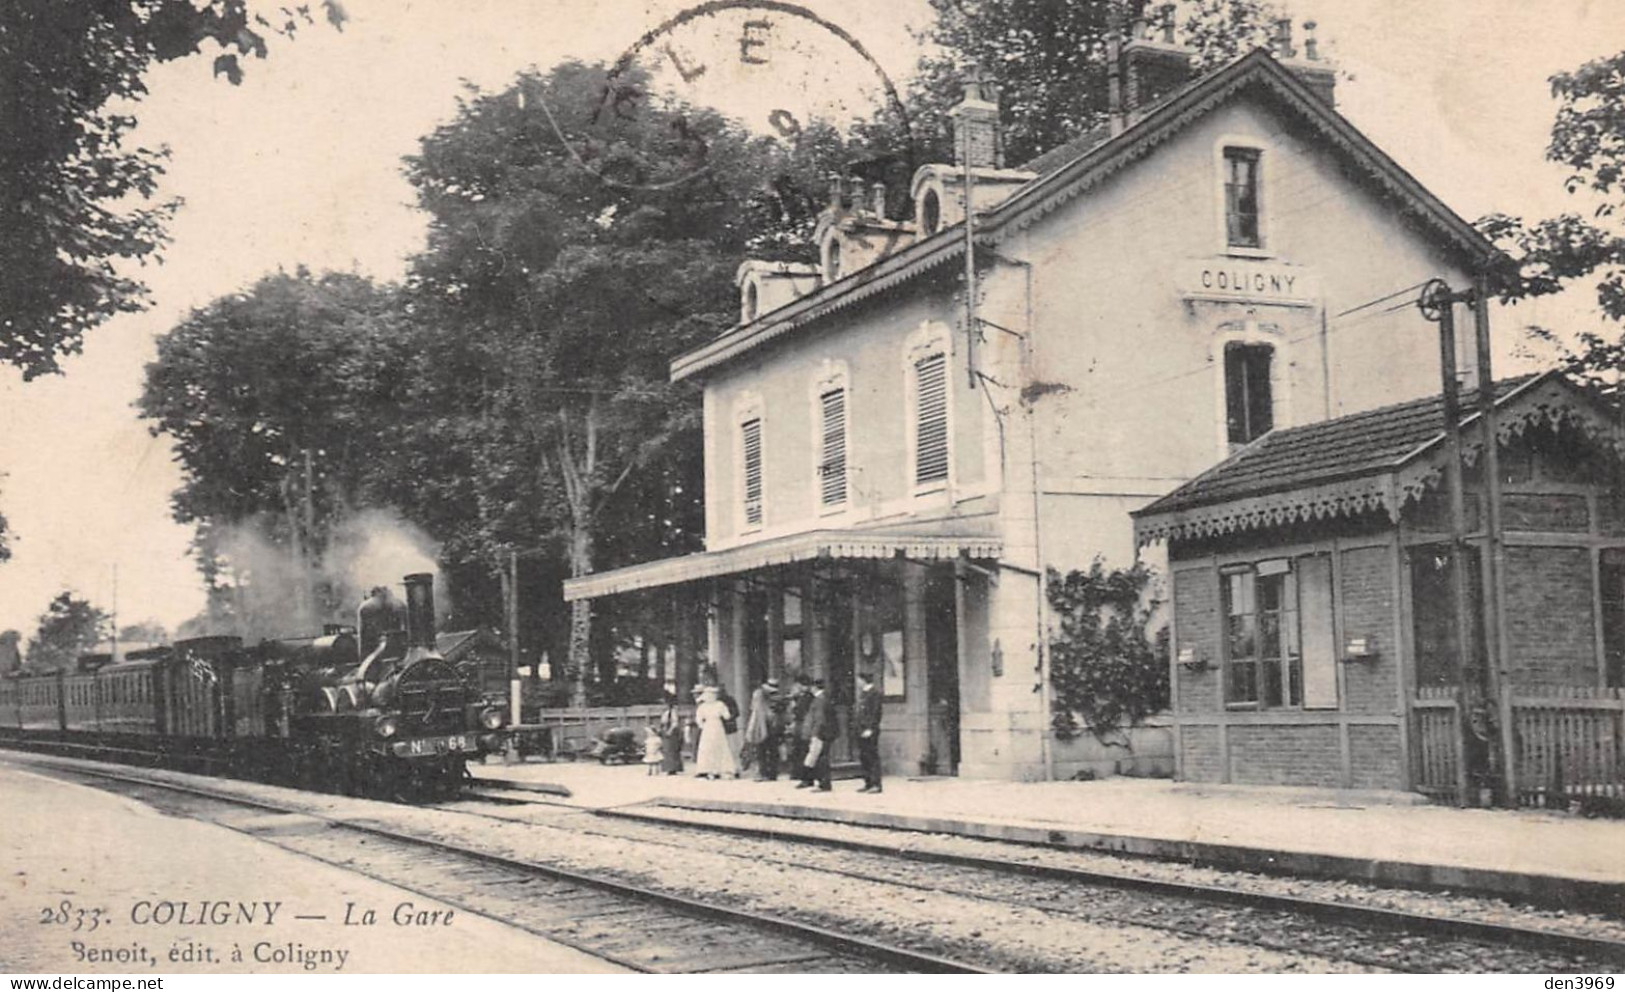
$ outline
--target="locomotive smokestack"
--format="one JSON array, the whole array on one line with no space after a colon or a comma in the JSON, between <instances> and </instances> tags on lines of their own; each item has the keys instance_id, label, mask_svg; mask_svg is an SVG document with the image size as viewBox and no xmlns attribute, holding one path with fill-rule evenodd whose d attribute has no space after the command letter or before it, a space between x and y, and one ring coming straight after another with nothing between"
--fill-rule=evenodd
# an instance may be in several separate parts
<instances>
[{"instance_id":1,"label":"locomotive smokestack","mask_svg":"<svg viewBox=\"0 0 1625 992\"><path fill-rule=\"evenodd\" d=\"M433 575L429 573L416 573L405 576L407 606L408 648L419 647L432 651L435 647L435 607L433 587Z\"/></svg>"}]
</instances>

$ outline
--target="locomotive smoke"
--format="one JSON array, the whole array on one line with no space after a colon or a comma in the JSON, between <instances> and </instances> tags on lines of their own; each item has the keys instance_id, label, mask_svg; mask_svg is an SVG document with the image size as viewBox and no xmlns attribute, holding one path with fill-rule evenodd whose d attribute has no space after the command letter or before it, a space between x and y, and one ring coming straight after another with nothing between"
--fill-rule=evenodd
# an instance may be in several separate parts
<instances>
[{"instance_id":1,"label":"locomotive smoke","mask_svg":"<svg viewBox=\"0 0 1625 992\"><path fill-rule=\"evenodd\" d=\"M449 603L437 565L439 545L393 510L367 509L357 514L336 530L324 564L323 577L338 596L346 616L329 618L331 622L354 623L354 609L373 586L386 585L401 599L403 592L400 581L407 574L426 572L436 574L436 604ZM445 605L438 605L437 613L444 614ZM445 618L436 616L437 623Z\"/></svg>"},{"instance_id":2,"label":"locomotive smoke","mask_svg":"<svg viewBox=\"0 0 1625 992\"><path fill-rule=\"evenodd\" d=\"M439 545L393 510L365 509L334 528L324 560L311 566L299 563L289 547L265 537L271 519L258 519L214 531L215 544L228 567L221 581L231 591L236 613L235 633L252 642L267 637L297 636L318 631L322 623L355 624L357 607L373 586L386 585L400 598L404 595L401 578L415 572L435 572L438 613L450 602L435 564Z\"/></svg>"}]
</instances>

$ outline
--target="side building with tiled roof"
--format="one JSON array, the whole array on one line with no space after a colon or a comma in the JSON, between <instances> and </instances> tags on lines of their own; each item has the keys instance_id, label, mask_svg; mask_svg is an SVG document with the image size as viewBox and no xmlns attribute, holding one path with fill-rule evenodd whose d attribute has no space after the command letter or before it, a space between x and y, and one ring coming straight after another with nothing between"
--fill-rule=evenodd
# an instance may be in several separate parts
<instances>
[{"instance_id":1,"label":"side building with tiled roof","mask_svg":"<svg viewBox=\"0 0 1625 992\"><path fill-rule=\"evenodd\" d=\"M1142 32L1121 49L1122 96L1108 126L1021 166L1003 161L996 97L974 82L953 114L958 160L917 170L907 217L887 216L884 192L838 183L817 233L818 265L744 262L739 325L672 361L672 376L704 384L707 551L569 581L570 600L668 588L709 615L709 657L740 700L763 679L803 673L827 681L844 725L857 670L876 670L885 692L881 753L889 771L1026 779L1069 774L1071 758L1052 736L1046 652L1045 572L1134 560L1131 513L1267 433L1421 397L1437 389L1436 332L1414 309L1392 307L1430 277L1462 286L1502 260L1491 245L1334 110L1331 67L1293 52L1288 38L1193 81L1189 51ZM1471 382L1473 349L1463 340L1461 373Z\"/></svg>"},{"instance_id":2,"label":"side building with tiled roof","mask_svg":"<svg viewBox=\"0 0 1625 992\"><path fill-rule=\"evenodd\" d=\"M1487 486L1484 423L1475 392L1463 397L1462 608L1458 607L1447 441L1441 397L1435 396L1273 433L1135 513L1138 541L1165 547L1171 576L1173 626L1173 714L1178 774L1193 781L1413 790L1461 801L1561 806L1572 796L1618 796L1625 788L1621 726L1625 677L1625 494L1620 485L1625 436L1613 408L1554 373L1496 384L1497 487Z\"/></svg>"}]
</instances>

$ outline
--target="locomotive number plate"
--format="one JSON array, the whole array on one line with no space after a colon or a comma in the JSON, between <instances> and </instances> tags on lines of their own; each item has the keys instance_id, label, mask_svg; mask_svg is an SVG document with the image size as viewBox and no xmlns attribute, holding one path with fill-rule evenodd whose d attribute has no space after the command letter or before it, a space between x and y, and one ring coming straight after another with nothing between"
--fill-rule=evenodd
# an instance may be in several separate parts
<instances>
[{"instance_id":1,"label":"locomotive number plate","mask_svg":"<svg viewBox=\"0 0 1625 992\"><path fill-rule=\"evenodd\" d=\"M468 735L451 735L443 737L421 738L394 743L393 750L397 756L416 756L435 755L473 750L474 740Z\"/></svg>"}]
</instances>

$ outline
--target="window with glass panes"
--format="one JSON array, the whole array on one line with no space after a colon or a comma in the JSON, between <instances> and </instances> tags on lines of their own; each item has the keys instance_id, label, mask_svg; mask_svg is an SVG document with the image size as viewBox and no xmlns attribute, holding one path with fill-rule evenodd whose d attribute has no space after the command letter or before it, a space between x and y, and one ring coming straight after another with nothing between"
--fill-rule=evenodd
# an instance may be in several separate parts
<instances>
[{"instance_id":1,"label":"window with glass panes","mask_svg":"<svg viewBox=\"0 0 1625 992\"><path fill-rule=\"evenodd\" d=\"M1260 152L1251 148L1227 147L1224 152L1227 244L1232 247L1261 248L1259 176Z\"/></svg>"},{"instance_id":2,"label":"window with glass panes","mask_svg":"<svg viewBox=\"0 0 1625 992\"><path fill-rule=\"evenodd\" d=\"M1228 343L1224 349L1227 437L1232 445L1247 444L1273 429L1273 393L1271 377L1274 349L1268 344Z\"/></svg>"},{"instance_id":3,"label":"window with glass panes","mask_svg":"<svg viewBox=\"0 0 1625 992\"><path fill-rule=\"evenodd\" d=\"M1227 704L1273 707L1301 705L1302 676L1299 637L1297 585L1286 561L1227 571L1223 577L1226 641L1225 699Z\"/></svg>"}]
</instances>

